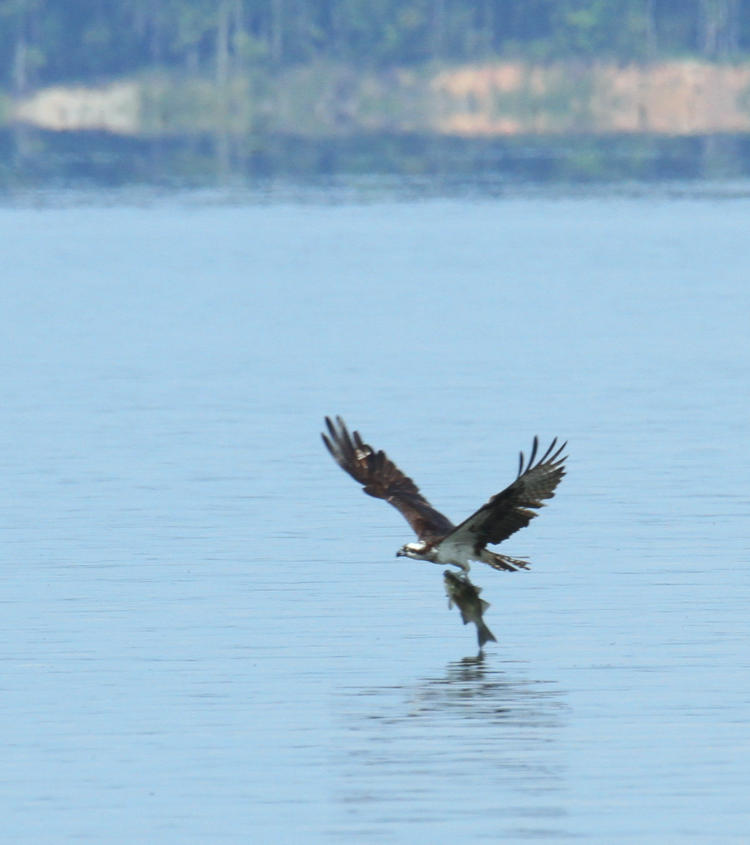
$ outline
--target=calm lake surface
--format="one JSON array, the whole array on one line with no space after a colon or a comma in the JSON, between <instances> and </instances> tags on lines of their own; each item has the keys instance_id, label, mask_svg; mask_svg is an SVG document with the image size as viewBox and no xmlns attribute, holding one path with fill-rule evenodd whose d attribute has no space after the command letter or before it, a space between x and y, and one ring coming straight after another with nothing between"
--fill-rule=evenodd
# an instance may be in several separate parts
<instances>
[{"instance_id":1,"label":"calm lake surface","mask_svg":"<svg viewBox=\"0 0 750 845\"><path fill-rule=\"evenodd\" d=\"M726 196L659 192L441 197L254 196L214 193L44 196L1 205L3 378L1 692L3 841L12 842L229 842L384 843L530 841L746 842L750 833L750 191ZM411 532L396 510L363 494L326 454L318 436L324 414L340 414L414 478L434 505L458 521L511 481L534 435L569 439L569 473L540 518L501 548L534 560L530 573L502 574L476 563L471 575L492 605L485 617L498 639L477 659L475 631L446 606L440 567L393 557Z\"/></svg>"}]
</instances>

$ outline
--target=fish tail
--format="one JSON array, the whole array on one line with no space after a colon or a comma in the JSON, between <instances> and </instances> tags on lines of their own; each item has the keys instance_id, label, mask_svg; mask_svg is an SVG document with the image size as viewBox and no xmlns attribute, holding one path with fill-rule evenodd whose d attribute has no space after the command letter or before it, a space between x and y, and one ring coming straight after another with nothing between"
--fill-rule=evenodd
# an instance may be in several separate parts
<instances>
[{"instance_id":1,"label":"fish tail","mask_svg":"<svg viewBox=\"0 0 750 845\"><path fill-rule=\"evenodd\" d=\"M480 649L483 647L486 642L491 641L497 642L496 638L486 624L480 619L476 624L478 641Z\"/></svg>"}]
</instances>

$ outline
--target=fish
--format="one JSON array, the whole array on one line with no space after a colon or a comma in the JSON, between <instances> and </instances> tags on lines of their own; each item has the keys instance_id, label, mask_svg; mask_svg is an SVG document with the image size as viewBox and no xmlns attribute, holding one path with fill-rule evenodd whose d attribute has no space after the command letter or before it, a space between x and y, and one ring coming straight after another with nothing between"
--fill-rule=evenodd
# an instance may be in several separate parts
<instances>
[{"instance_id":1,"label":"fish","mask_svg":"<svg viewBox=\"0 0 750 845\"><path fill-rule=\"evenodd\" d=\"M464 625L473 622L476 626L480 651L487 641L498 641L483 620L483 612L489 608L490 604L479 596L481 589L473 584L466 575L457 575L448 569L443 572L446 592L449 599L449 609L455 604L459 608Z\"/></svg>"}]
</instances>

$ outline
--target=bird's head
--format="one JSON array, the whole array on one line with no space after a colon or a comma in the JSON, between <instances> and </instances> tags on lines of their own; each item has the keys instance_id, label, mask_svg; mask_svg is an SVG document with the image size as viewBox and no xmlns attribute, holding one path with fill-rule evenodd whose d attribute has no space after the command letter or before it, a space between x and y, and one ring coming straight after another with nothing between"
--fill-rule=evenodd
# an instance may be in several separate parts
<instances>
[{"instance_id":1,"label":"bird's head","mask_svg":"<svg viewBox=\"0 0 750 845\"><path fill-rule=\"evenodd\" d=\"M428 545L422 541L417 543L408 543L403 546L397 551L396 556L399 557L405 556L414 559L424 559L424 553Z\"/></svg>"}]
</instances>

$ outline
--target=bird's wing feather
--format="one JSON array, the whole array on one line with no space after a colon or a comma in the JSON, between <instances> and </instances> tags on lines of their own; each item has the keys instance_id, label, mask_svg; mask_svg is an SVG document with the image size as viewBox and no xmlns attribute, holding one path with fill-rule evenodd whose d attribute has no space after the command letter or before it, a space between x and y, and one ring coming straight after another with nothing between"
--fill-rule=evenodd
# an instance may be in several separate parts
<instances>
[{"instance_id":1,"label":"bird's wing feather","mask_svg":"<svg viewBox=\"0 0 750 845\"><path fill-rule=\"evenodd\" d=\"M565 473L564 463L566 456L560 457L567 443L556 449L557 441L556 437L543 456L534 464L538 449L538 439L535 436L529 462L525 463L523 451L520 455L519 470L516 480L505 489L494 496L476 512L458 526L445 538L445 542L457 545L471 545L476 553L488 544L500 543L525 526L538 514L530 509L544 507L542 500L553 497L555 489Z\"/></svg>"},{"instance_id":2,"label":"bird's wing feather","mask_svg":"<svg viewBox=\"0 0 750 845\"><path fill-rule=\"evenodd\" d=\"M376 451L363 441L357 430L350 435L342 418L337 416L335 424L329 417L325 418L328 434L322 434L323 441L336 462L359 483L363 485L364 492L374 497L384 499L402 513L420 539L427 540L440 538L453 530L454 526L445 516L433 508L421 494L415 483L392 462L382 450Z\"/></svg>"}]
</instances>

